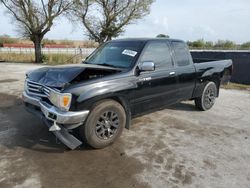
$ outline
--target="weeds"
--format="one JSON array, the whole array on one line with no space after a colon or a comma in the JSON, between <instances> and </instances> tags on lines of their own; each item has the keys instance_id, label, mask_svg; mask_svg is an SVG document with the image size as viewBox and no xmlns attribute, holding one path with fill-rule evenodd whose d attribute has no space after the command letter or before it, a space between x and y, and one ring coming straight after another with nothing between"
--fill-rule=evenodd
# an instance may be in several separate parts
<instances>
[{"instance_id":1,"label":"weeds","mask_svg":"<svg viewBox=\"0 0 250 188\"><path fill-rule=\"evenodd\" d=\"M68 64L73 64L80 63L85 57L86 56L81 56L77 55L77 56L70 54L44 54L42 60L43 58L43 63L51 65ZM35 59L35 57L33 54L17 53L0 53L0 61L12 62L25 63L34 63Z\"/></svg>"},{"instance_id":2,"label":"weeds","mask_svg":"<svg viewBox=\"0 0 250 188\"><path fill-rule=\"evenodd\" d=\"M250 85L240 84L236 83L232 83L230 82L229 84L221 86L223 87L222 88L227 89L231 89L246 90L250 90Z\"/></svg>"}]
</instances>

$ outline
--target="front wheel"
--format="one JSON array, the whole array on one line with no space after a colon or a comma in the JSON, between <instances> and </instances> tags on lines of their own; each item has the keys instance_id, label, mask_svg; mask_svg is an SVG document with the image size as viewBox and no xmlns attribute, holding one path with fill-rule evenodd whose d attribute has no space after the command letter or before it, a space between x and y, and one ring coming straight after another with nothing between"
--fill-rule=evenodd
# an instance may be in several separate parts
<instances>
[{"instance_id":1,"label":"front wheel","mask_svg":"<svg viewBox=\"0 0 250 188\"><path fill-rule=\"evenodd\" d=\"M126 123L126 114L124 109L121 104L113 100L105 100L95 104L88 117L85 124L84 125L80 127L80 134L83 139L87 144L96 149L103 148L113 143L121 134Z\"/></svg>"},{"instance_id":2,"label":"front wheel","mask_svg":"<svg viewBox=\"0 0 250 188\"><path fill-rule=\"evenodd\" d=\"M202 96L195 99L195 104L198 109L205 111L211 109L215 102L215 100L217 96L217 88L215 83L213 82L208 82L205 87L203 91Z\"/></svg>"}]
</instances>

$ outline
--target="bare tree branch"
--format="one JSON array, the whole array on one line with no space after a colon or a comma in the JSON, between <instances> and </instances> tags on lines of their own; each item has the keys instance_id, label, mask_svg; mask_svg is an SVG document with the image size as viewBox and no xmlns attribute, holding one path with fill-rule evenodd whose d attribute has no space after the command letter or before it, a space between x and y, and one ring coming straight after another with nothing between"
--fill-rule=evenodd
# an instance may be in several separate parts
<instances>
[{"instance_id":1,"label":"bare tree branch","mask_svg":"<svg viewBox=\"0 0 250 188\"><path fill-rule=\"evenodd\" d=\"M29 37L33 42L35 46L35 50L36 62L41 62L41 42L44 36L51 28L53 24L54 20L62 14L69 10L72 5L73 4L71 0L42 0L38 1L30 0L0 0L6 8L8 13L12 16L14 20L17 24L21 33L26 37Z\"/></svg>"},{"instance_id":2,"label":"bare tree branch","mask_svg":"<svg viewBox=\"0 0 250 188\"><path fill-rule=\"evenodd\" d=\"M86 30L86 34L92 39L100 43L104 42L118 36L124 32L124 27L142 18L150 12L150 7L154 0L74 0L74 8L72 14L82 23Z\"/></svg>"}]
</instances>

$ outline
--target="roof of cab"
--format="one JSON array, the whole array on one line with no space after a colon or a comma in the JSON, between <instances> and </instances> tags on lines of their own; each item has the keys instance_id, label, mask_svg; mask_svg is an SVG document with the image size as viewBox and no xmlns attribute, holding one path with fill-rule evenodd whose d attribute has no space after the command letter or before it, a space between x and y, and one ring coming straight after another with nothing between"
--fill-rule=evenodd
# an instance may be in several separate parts
<instances>
[{"instance_id":1,"label":"roof of cab","mask_svg":"<svg viewBox=\"0 0 250 188\"><path fill-rule=\"evenodd\" d=\"M150 41L162 41L160 40L168 41L183 42L185 41L177 39L165 38L161 37L163 38L158 37L160 38L131 38L117 39L111 40L114 41L118 41L116 42L123 41L132 41L130 42L135 41L147 42Z\"/></svg>"}]
</instances>

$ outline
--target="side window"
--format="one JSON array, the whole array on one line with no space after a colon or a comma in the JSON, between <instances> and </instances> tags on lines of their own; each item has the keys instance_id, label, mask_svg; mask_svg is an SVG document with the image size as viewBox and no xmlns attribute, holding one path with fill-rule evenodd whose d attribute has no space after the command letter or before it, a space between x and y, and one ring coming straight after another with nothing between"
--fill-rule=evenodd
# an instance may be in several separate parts
<instances>
[{"instance_id":1,"label":"side window","mask_svg":"<svg viewBox=\"0 0 250 188\"><path fill-rule=\"evenodd\" d=\"M156 69L160 69L164 67L170 68L173 67L170 51L170 50L166 42L162 41L155 41L148 43L148 44L145 48L145 49L141 57L140 62L153 61L155 64Z\"/></svg>"},{"instance_id":2,"label":"side window","mask_svg":"<svg viewBox=\"0 0 250 188\"><path fill-rule=\"evenodd\" d=\"M175 58L177 66L186 66L190 64L190 55L187 47L185 43L181 42L172 42L173 50L174 48Z\"/></svg>"}]
</instances>

